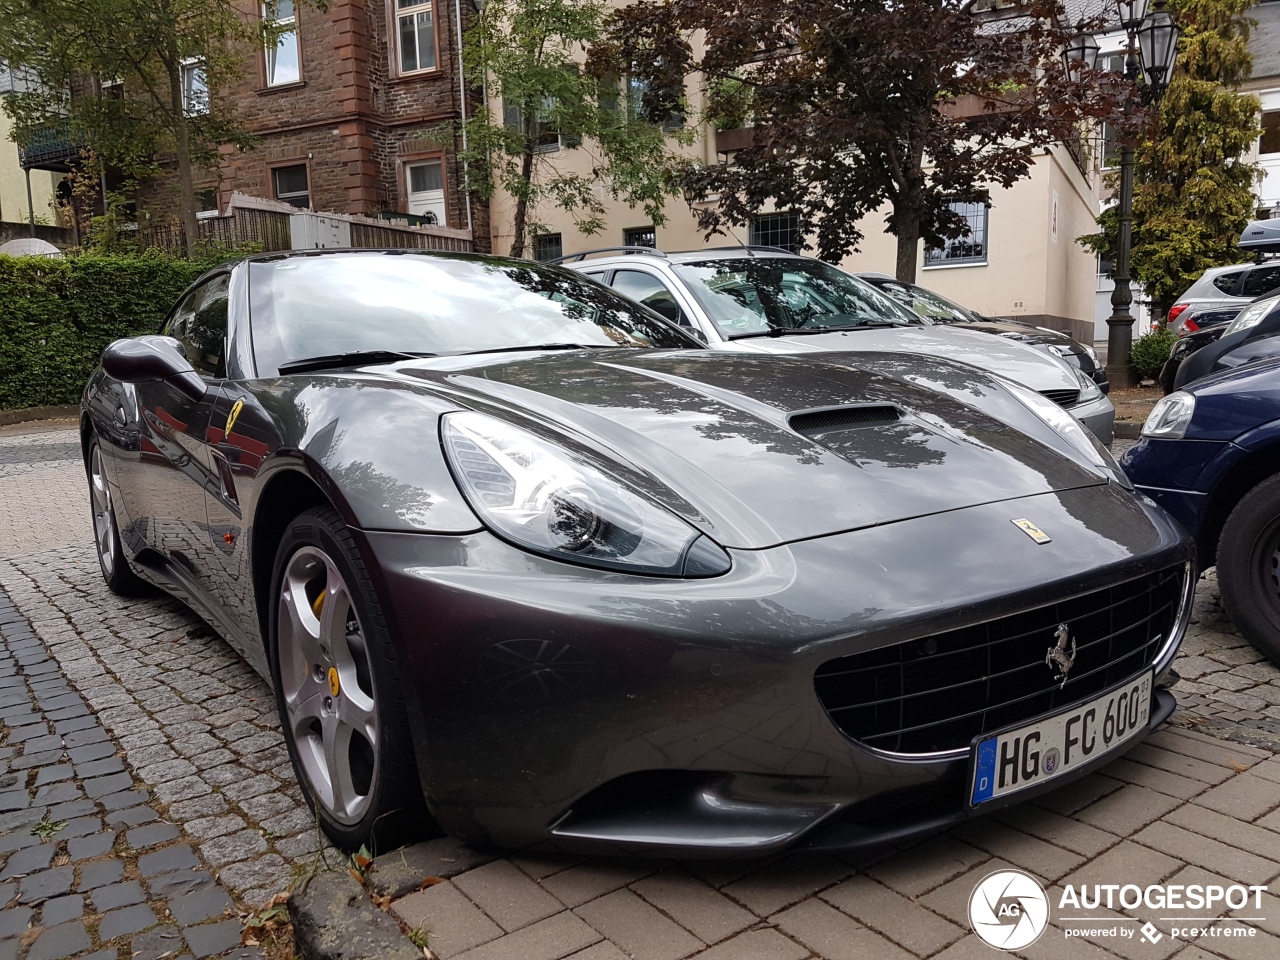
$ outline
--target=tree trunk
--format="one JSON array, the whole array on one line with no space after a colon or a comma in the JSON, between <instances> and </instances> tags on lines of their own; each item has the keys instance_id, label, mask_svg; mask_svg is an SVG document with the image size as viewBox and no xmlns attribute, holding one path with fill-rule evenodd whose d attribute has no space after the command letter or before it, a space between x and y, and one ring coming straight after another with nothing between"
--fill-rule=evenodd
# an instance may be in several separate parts
<instances>
[{"instance_id":1,"label":"tree trunk","mask_svg":"<svg viewBox=\"0 0 1280 960\"><path fill-rule=\"evenodd\" d=\"M914 283L916 278L916 271L920 234L918 222L913 220L901 224L896 238L897 242L895 274L897 280L907 283Z\"/></svg>"},{"instance_id":2,"label":"tree trunk","mask_svg":"<svg viewBox=\"0 0 1280 960\"><path fill-rule=\"evenodd\" d=\"M532 181L534 156L531 142L526 141L521 162L521 176L522 188L517 196L513 222L513 239L509 255L516 258L523 257L526 241L526 228L528 204Z\"/></svg>"},{"instance_id":3,"label":"tree trunk","mask_svg":"<svg viewBox=\"0 0 1280 960\"><path fill-rule=\"evenodd\" d=\"M172 118L180 196L180 213L184 236L184 244L187 254L191 253L198 239L198 223L191 157L188 120L184 109L180 60L174 47L170 51L171 55L165 59L170 86L170 106Z\"/></svg>"}]
</instances>

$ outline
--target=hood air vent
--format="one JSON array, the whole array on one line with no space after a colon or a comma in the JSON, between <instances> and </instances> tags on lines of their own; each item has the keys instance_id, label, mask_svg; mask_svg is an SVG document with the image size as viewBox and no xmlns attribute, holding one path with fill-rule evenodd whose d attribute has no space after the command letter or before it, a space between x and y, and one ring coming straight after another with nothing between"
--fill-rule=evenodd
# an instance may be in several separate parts
<instances>
[{"instance_id":1,"label":"hood air vent","mask_svg":"<svg viewBox=\"0 0 1280 960\"><path fill-rule=\"evenodd\" d=\"M896 422L901 418L897 408L891 405L874 405L814 411L792 415L789 419L790 428L803 435L813 437L827 433L861 427L882 425Z\"/></svg>"}]
</instances>

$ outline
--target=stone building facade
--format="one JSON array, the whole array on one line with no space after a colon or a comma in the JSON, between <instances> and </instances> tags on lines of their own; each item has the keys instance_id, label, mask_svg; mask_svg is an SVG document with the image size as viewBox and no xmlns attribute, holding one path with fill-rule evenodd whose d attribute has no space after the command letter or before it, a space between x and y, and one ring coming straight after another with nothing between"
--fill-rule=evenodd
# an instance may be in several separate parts
<instances>
[{"instance_id":1,"label":"stone building facade","mask_svg":"<svg viewBox=\"0 0 1280 960\"><path fill-rule=\"evenodd\" d=\"M325 9L288 0L261 3L260 13L294 29L281 35L276 50L260 50L250 57L239 86L231 92L245 126L258 141L250 150L223 145L220 166L197 181L197 191L204 209L225 208L232 192L282 200L311 210L376 216L385 213L415 214L443 226L472 230L477 249L488 249L488 205L466 191L466 173L457 156L462 143L456 122L479 106L480 98L460 83L459 34L477 14L472 0L335 0ZM146 186L140 198L139 217L166 219L174 208L175 179L161 177Z\"/></svg>"}]
</instances>

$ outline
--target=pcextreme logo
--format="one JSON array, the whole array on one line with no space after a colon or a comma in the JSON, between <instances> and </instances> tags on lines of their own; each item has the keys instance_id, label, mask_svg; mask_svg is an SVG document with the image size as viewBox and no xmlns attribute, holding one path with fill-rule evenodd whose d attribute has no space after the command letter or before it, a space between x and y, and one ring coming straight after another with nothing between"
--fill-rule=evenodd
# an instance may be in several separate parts
<instances>
[{"instance_id":1,"label":"pcextreme logo","mask_svg":"<svg viewBox=\"0 0 1280 960\"><path fill-rule=\"evenodd\" d=\"M988 875L976 885L969 902L969 917L975 933L990 946L1009 951L1022 949L1035 942L1045 930L1049 916L1049 903L1045 890L1036 879L1025 873L1015 870L1002 870Z\"/></svg>"},{"instance_id":2,"label":"pcextreme logo","mask_svg":"<svg viewBox=\"0 0 1280 960\"><path fill-rule=\"evenodd\" d=\"M1247 922L1266 919L1260 915L1266 885L1158 884L1143 886L1132 884L1066 884L1058 897L1058 931L1063 937L1105 941L1111 938L1137 940L1154 946L1167 935L1182 941L1255 937L1258 931ZM1004 951L1021 950L1039 939L1049 924L1050 902L1045 889L1034 877L1020 870L1008 869L988 874L975 887L969 901L969 917L974 931L986 944ZM1116 915L1121 911L1149 911L1165 915L1152 918ZM1090 911L1102 909L1106 913L1090 915ZM1251 916L1239 916L1236 911L1248 912ZM1163 930L1153 920L1166 924Z\"/></svg>"}]
</instances>

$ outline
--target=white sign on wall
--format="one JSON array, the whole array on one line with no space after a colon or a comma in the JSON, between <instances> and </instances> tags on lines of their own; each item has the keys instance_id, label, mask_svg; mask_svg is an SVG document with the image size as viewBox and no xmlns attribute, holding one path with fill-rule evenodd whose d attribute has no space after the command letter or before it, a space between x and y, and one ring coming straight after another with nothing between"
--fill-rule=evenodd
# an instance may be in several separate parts
<instances>
[{"instance_id":1,"label":"white sign on wall","mask_svg":"<svg viewBox=\"0 0 1280 960\"><path fill-rule=\"evenodd\" d=\"M1054 243L1058 243L1058 234L1059 230L1058 226L1059 216L1059 199L1057 191L1053 189L1051 199L1050 222L1051 239Z\"/></svg>"}]
</instances>

